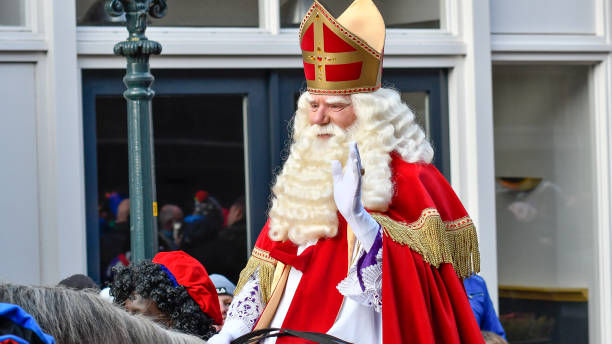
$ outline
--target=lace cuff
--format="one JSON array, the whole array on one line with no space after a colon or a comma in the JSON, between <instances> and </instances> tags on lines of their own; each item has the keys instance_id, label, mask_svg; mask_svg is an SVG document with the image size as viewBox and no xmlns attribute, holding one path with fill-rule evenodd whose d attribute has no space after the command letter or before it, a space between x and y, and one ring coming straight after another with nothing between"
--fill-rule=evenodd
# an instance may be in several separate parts
<instances>
[{"instance_id":1,"label":"lace cuff","mask_svg":"<svg viewBox=\"0 0 612 344\"><path fill-rule=\"evenodd\" d=\"M350 268L348 276L337 285L337 288L341 294L354 300L363 305L374 308L375 311L381 312L382 308L382 233L379 231L372 247L367 253L362 249L359 251L361 256L355 265Z\"/></svg>"},{"instance_id":2,"label":"lace cuff","mask_svg":"<svg viewBox=\"0 0 612 344\"><path fill-rule=\"evenodd\" d=\"M261 314L264 308L258 278L258 271L255 271L249 278L240 292L233 300L228 311L226 321L222 331L225 331L226 326L231 323L231 328L241 331L240 335L251 331Z\"/></svg>"}]
</instances>

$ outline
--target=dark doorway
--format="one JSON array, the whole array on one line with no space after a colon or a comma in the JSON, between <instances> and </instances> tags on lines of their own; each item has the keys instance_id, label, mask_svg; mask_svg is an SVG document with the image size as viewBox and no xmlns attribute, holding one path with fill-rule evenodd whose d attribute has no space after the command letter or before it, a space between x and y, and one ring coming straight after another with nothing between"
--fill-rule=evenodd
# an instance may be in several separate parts
<instances>
[{"instance_id":1,"label":"dark doorway","mask_svg":"<svg viewBox=\"0 0 612 344\"><path fill-rule=\"evenodd\" d=\"M193 211L194 195L197 190L205 190L215 197L223 207L229 208L235 199L244 195L244 180L243 95L171 95L163 94L155 97L153 101L153 116L157 197L159 205L176 204L187 213ZM128 196L127 112L124 99L120 96L98 96L96 100L96 119L98 191L105 193L115 191Z\"/></svg>"},{"instance_id":2,"label":"dark doorway","mask_svg":"<svg viewBox=\"0 0 612 344\"><path fill-rule=\"evenodd\" d=\"M233 256L247 257L265 221L273 173L282 163L281 153L288 140L288 124L294 112L296 95L306 89L302 70L176 70L155 70L153 113L157 198L159 205L176 204L182 208L187 217L194 207L194 193L198 190L206 190L227 210L238 196L244 195L246 221L238 248L227 254ZM109 192L115 191L127 198L128 176L126 108L122 95L125 88L122 82L124 70L88 70L83 72L83 113L86 186L88 274L95 280L101 281L101 256L100 243L101 227L100 222L101 204ZM425 128L436 150L435 165L449 178L448 118L446 70L393 70L384 71L384 86L397 88Z\"/></svg>"}]
</instances>

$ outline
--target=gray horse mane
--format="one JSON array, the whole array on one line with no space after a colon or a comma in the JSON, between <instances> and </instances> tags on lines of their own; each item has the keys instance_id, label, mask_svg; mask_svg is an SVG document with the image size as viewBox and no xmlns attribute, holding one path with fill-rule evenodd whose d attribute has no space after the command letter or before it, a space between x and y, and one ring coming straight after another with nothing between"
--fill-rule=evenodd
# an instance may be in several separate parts
<instances>
[{"instance_id":1,"label":"gray horse mane","mask_svg":"<svg viewBox=\"0 0 612 344\"><path fill-rule=\"evenodd\" d=\"M78 344L82 343L101 344L111 343L116 344L126 343L145 344L157 343L186 344L196 343L200 344L205 342L197 337L165 329L151 320L143 316L131 315L122 309L103 299L94 293L73 290L60 287L39 287L18 285L0 282L0 302L18 305L33 316L43 331L53 336L58 344Z\"/></svg>"}]
</instances>

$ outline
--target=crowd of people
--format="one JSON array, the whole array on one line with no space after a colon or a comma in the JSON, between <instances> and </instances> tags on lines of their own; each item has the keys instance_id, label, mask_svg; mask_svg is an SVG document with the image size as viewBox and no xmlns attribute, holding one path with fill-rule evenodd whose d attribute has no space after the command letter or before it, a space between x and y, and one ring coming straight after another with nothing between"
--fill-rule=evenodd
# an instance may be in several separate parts
<instances>
[{"instance_id":1,"label":"crowd of people","mask_svg":"<svg viewBox=\"0 0 612 344\"><path fill-rule=\"evenodd\" d=\"M107 288L100 290L98 284L86 275L78 274L65 278L54 287L21 286L8 283L0 283L0 344L39 343L43 344L74 343L202 343L221 330L231 303L236 286L227 277L217 274L209 275L201 263L183 251L159 252L152 260L146 260L136 264L115 267L114 279ZM506 344L505 334L494 311L484 280L477 274L463 281L471 306L486 344Z\"/></svg>"},{"instance_id":2,"label":"crowd of people","mask_svg":"<svg viewBox=\"0 0 612 344\"><path fill-rule=\"evenodd\" d=\"M226 276L236 284L239 274L247 259L245 203L244 196L240 196L227 208L223 207L214 196L203 190L195 191L193 202L193 210L186 217L182 208L173 204L164 204L160 209L158 219L158 236L159 252L183 250L206 266L208 271ZM129 199L116 192L105 193L100 208L100 267L102 284L113 281L114 267L128 265L130 260L130 244Z\"/></svg>"},{"instance_id":3,"label":"crowd of people","mask_svg":"<svg viewBox=\"0 0 612 344\"><path fill-rule=\"evenodd\" d=\"M58 343L203 343L221 329L236 286L226 277L216 274L209 275L201 263L183 251L159 252L152 260L144 260L138 263L114 267L113 281L103 290L90 278L80 274L69 276L53 287L39 287L0 283L0 344L43 343L47 344Z\"/></svg>"},{"instance_id":4,"label":"crowd of people","mask_svg":"<svg viewBox=\"0 0 612 344\"><path fill-rule=\"evenodd\" d=\"M65 278L54 287L21 286L8 283L0 284L0 323L11 324L0 329L0 343L123 343L149 343L153 342L176 343L203 343L221 330L233 299L240 270L246 265L246 229L244 197L239 197L228 209L224 209L213 197L204 191L196 191L194 198L194 207L190 215L185 216L181 208L172 204L163 205L159 214L159 252L153 259L131 264L129 250L129 199L120 197L117 193L106 194L106 214L101 214L100 226L102 263L105 280L100 285L87 276L78 274ZM480 276L476 275L464 280L465 290L486 344L507 344L504 331L496 315L484 281ZM61 320L53 314L71 314ZM121 321L124 326L116 326L113 321Z\"/></svg>"}]
</instances>

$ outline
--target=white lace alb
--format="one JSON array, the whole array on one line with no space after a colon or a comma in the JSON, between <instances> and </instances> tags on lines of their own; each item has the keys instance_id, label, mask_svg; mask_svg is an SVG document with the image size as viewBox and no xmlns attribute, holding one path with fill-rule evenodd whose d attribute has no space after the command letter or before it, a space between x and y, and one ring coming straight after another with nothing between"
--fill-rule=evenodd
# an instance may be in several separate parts
<instances>
[{"instance_id":1,"label":"white lace alb","mask_svg":"<svg viewBox=\"0 0 612 344\"><path fill-rule=\"evenodd\" d=\"M365 267L361 270L362 280L364 286L364 290L362 290L357 272L357 264L353 264L350 269L348 276L337 285L337 288L341 294L354 300L362 305L374 308L375 311L382 312L382 246L376 254L376 264ZM365 250L360 249L360 256L366 254Z\"/></svg>"}]
</instances>

